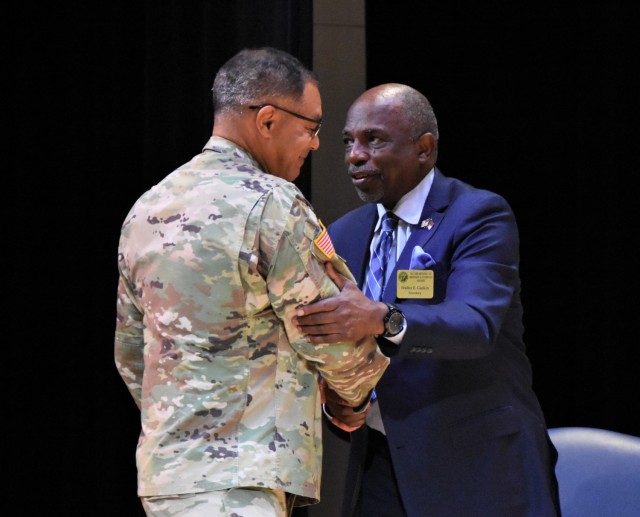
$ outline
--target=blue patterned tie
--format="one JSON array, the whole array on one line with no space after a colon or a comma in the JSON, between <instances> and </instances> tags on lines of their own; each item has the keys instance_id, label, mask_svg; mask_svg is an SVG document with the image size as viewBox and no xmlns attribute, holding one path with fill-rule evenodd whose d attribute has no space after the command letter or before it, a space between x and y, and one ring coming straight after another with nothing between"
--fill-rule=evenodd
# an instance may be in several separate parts
<instances>
[{"instance_id":1,"label":"blue patterned tie","mask_svg":"<svg viewBox=\"0 0 640 517\"><path fill-rule=\"evenodd\" d=\"M398 221L397 217L391 212L386 212L382 218L381 231L378 241L371 256L369 270L367 274L365 290L366 296L375 301L380 300L384 288L387 264L394 237L394 233L397 227Z\"/></svg>"}]
</instances>

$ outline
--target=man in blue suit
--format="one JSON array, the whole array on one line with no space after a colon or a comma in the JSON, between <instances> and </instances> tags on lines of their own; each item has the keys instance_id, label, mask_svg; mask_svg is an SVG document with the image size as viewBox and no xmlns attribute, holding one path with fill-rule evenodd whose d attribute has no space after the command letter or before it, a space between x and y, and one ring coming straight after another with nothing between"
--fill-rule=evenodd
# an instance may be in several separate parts
<instances>
[{"instance_id":1,"label":"man in blue suit","mask_svg":"<svg viewBox=\"0 0 640 517\"><path fill-rule=\"evenodd\" d=\"M474 517L554 517L560 515L555 467L557 453L548 436L544 416L532 386L532 374L524 343L519 271L519 237L515 217L508 203L500 196L446 176L436 166L439 127L429 101L414 88L399 84L384 84L365 91L350 107L343 133L348 173L364 204L331 224L328 230L336 250L346 260L361 288L331 271L341 295L299 309L297 323L310 342L346 341L376 335L382 351L392 359L366 411L350 407L325 388L325 410L333 423L350 432L351 443L343 517ZM374 278L381 265L369 261L378 255L382 215L392 211L398 227L391 230L391 251L381 253L388 261L385 277ZM376 284L385 284L381 295L376 294Z\"/></svg>"}]
</instances>

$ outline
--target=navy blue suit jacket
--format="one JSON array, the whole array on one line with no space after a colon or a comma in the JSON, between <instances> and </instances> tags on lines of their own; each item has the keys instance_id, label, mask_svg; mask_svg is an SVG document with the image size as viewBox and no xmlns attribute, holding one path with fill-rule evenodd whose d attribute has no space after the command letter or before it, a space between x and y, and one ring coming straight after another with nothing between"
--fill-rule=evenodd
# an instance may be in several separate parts
<instances>
[{"instance_id":1,"label":"navy blue suit jacket","mask_svg":"<svg viewBox=\"0 0 640 517\"><path fill-rule=\"evenodd\" d=\"M532 372L524 346L519 270L519 238L515 217L508 203L501 196L448 177L437 171L420 220L428 222L414 229L396 265L396 269L409 269L412 248L419 246L435 260L433 299L398 299L394 270L382 300L397 304L407 317L408 327L400 346L379 337L380 348L392 359L376 390L402 499L409 516L509 516L555 516L558 503L554 468L557 455L549 439L542 410L532 388ZM328 227L335 248L349 266L362 289L374 227L378 217L375 204L367 204L346 214ZM351 434L351 453L345 493L345 516L351 513L365 450L367 426Z\"/></svg>"}]
</instances>

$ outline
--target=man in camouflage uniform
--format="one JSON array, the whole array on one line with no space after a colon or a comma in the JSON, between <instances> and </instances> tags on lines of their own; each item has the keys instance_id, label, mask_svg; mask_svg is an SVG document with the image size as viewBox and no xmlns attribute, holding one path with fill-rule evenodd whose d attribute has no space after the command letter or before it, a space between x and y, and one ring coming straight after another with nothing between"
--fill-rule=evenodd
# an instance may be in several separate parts
<instances>
[{"instance_id":1,"label":"man in camouflage uniform","mask_svg":"<svg viewBox=\"0 0 640 517\"><path fill-rule=\"evenodd\" d=\"M213 85L214 119L213 135L200 153L145 193L134 205L123 224L118 257L119 276L115 346L116 366L141 411L142 428L137 448L138 492L148 516L285 516L294 505L312 504L319 500L322 445L319 376L354 408L366 404L371 391L389 363L372 338L355 343L311 344L291 323L297 307L339 293L323 266L327 261L352 278L306 199L293 183L309 152L319 147L318 133L321 123L321 100L316 76L296 59L280 50L266 48L241 51L220 68Z\"/></svg>"}]
</instances>

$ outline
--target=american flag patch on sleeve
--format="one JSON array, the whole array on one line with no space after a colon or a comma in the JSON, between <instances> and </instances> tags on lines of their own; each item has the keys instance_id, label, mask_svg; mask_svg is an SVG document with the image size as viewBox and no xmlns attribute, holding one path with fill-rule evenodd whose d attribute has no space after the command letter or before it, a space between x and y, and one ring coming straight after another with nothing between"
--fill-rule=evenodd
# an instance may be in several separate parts
<instances>
[{"instance_id":1,"label":"american flag patch on sleeve","mask_svg":"<svg viewBox=\"0 0 640 517\"><path fill-rule=\"evenodd\" d=\"M335 250L329 235L324 225L319 220L319 223L322 229L321 233L314 239L314 243L317 249L319 249L328 259L332 259L335 254Z\"/></svg>"}]
</instances>

